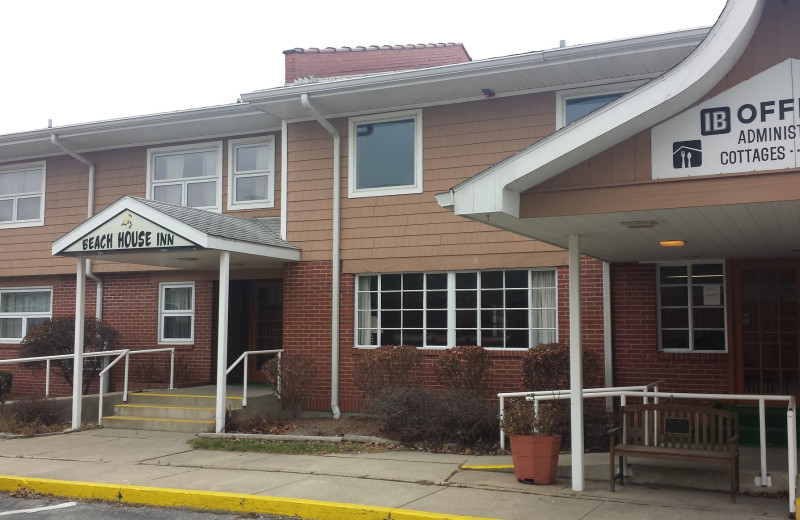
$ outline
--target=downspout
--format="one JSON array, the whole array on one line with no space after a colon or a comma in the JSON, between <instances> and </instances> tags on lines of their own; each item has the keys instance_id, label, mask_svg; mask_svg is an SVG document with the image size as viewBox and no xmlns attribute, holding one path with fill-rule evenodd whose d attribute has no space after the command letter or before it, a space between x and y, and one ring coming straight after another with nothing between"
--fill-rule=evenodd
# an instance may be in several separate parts
<instances>
[{"instance_id":1,"label":"downspout","mask_svg":"<svg viewBox=\"0 0 800 520\"><path fill-rule=\"evenodd\" d=\"M332 258L332 308L331 317L332 321L331 354L331 407L334 419L338 419L341 415L339 404L339 336L340 300L340 217L341 203L340 199L341 183L340 173L341 169L341 136L334 126L320 114L310 103L308 95L304 93L301 97L301 102L315 120L327 131L332 135L334 144L333 185L333 212L332 233L333 237Z\"/></svg>"},{"instance_id":2,"label":"downspout","mask_svg":"<svg viewBox=\"0 0 800 520\"><path fill-rule=\"evenodd\" d=\"M280 235L281 239L287 241L287 227L288 205L287 201L288 185L288 124L286 120L282 120L281 127L281 193L281 224Z\"/></svg>"},{"instance_id":3,"label":"downspout","mask_svg":"<svg viewBox=\"0 0 800 520\"><path fill-rule=\"evenodd\" d=\"M87 215L87 219L94 215L95 195L95 187L96 169L94 163L62 144L54 132L50 137L51 143L60 148L63 152L87 166L89 170L88 202ZM92 259L86 259L86 276L96 284L96 304L95 315L98 320L102 319L103 299L103 283L101 279L92 272Z\"/></svg>"}]
</instances>

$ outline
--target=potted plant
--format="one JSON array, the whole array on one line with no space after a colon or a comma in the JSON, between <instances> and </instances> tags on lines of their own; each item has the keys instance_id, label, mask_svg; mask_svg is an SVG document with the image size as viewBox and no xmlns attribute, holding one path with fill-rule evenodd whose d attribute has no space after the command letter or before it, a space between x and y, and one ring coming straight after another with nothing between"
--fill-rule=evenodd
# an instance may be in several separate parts
<instances>
[{"instance_id":1,"label":"potted plant","mask_svg":"<svg viewBox=\"0 0 800 520\"><path fill-rule=\"evenodd\" d=\"M523 400L518 400L504 410L501 425L506 435L510 438L512 457L516 478L521 482L528 482L536 484L554 484L562 438L561 433L566 415L563 402L544 402L539 405L538 416L535 412L533 403Z\"/></svg>"}]
</instances>

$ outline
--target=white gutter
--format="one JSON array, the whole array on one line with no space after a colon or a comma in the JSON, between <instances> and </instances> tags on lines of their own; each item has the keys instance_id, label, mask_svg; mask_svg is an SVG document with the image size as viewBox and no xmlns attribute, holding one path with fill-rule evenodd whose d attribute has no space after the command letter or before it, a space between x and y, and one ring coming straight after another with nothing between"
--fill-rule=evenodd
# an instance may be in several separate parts
<instances>
[{"instance_id":1,"label":"white gutter","mask_svg":"<svg viewBox=\"0 0 800 520\"><path fill-rule=\"evenodd\" d=\"M73 158L86 165L89 169L88 201L87 206L87 219L91 218L94 214L95 198L96 168L92 162L60 142L56 134L53 132L50 136L51 143L58 147L68 155ZM96 286L96 304L95 315L98 320L102 319L103 309L103 283L101 279L92 272L92 259L86 259L86 276L95 282Z\"/></svg>"},{"instance_id":2,"label":"white gutter","mask_svg":"<svg viewBox=\"0 0 800 520\"><path fill-rule=\"evenodd\" d=\"M287 241L287 227L288 205L287 201L288 187L288 124L286 120L282 120L281 129L281 185L280 189L281 193L281 219L280 236L282 240Z\"/></svg>"},{"instance_id":3,"label":"white gutter","mask_svg":"<svg viewBox=\"0 0 800 520\"><path fill-rule=\"evenodd\" d=\"M339 406L339 342L340 294L340 242L341 184L341 136L334 126L324 118L320 114L310 103L308 95L304 93L301 97L301 103L321 126L332 135L334 144L333 187L333 213L332 232L333 236L332 259L332 306L331 317L332 321L331 332L331 407L334 418L338 419L341 414Z\"/></svg>"}]
</instances>

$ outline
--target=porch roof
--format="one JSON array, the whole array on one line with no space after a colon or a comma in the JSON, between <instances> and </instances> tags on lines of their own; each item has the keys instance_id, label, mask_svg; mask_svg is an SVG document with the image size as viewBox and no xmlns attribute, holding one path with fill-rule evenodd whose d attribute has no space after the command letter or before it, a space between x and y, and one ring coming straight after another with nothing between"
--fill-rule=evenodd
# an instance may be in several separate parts
<instances>
[{"instance_id":1,"label":"porch roof","mask_svg":"<svg viewBox=\"0 0 800 520\"><path fill-rule=\"evenodd\" d=\"M52 254L135 264L198 270L214 270L218 268L220 251L231 252L231 269L280 267L284 262L300 260L300 249L279 237L280 219L276 217L266 218L242 218L130 196L124 196L53 243Z\"/></svg>"}]
</instances>

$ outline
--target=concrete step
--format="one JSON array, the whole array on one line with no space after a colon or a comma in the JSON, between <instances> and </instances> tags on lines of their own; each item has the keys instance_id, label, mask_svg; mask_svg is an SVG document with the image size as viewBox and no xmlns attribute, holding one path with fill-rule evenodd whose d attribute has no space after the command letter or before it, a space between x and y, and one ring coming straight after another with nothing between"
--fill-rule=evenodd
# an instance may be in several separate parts
<instances>
[{"instance_id":1,"label":"concrete step","mask_svg":"<svg viewBox=\"0 0 800 520\"><path fill-rule=\"evenodd\" d=\"M214 431L215 420L196 420L134 417L116 416L103 417L103 426L113 428L139 430L149 430L179 432L199 433L203 432Z\"/></svg>"},{"instance_id":2,"label":"concrete step","mask_svg":"<svg viewBox=\"0 0 800 520\"><path fill-rule=\"evenodd\" d=\"M115 416L128 417L169 419L212 420L215 418L215 407L199 407L172 405L136 404L128 404L115 405Z\"/></svg>"},{"instance_id":3,"label":"concrete step","mask_svg":"<svg viewBox=\"0 0 800 520\"><path fill-rule=\"evenodd\" d=\"M216 403L216 396L190 393L154 392L137 392L128 394L128 400L127 404L149 404L161 406L165 405L195 407L214 407ZM241 408L242 404L242 398L234 396L226 396L227 407Z\"/></svg>"}]
</instances>

